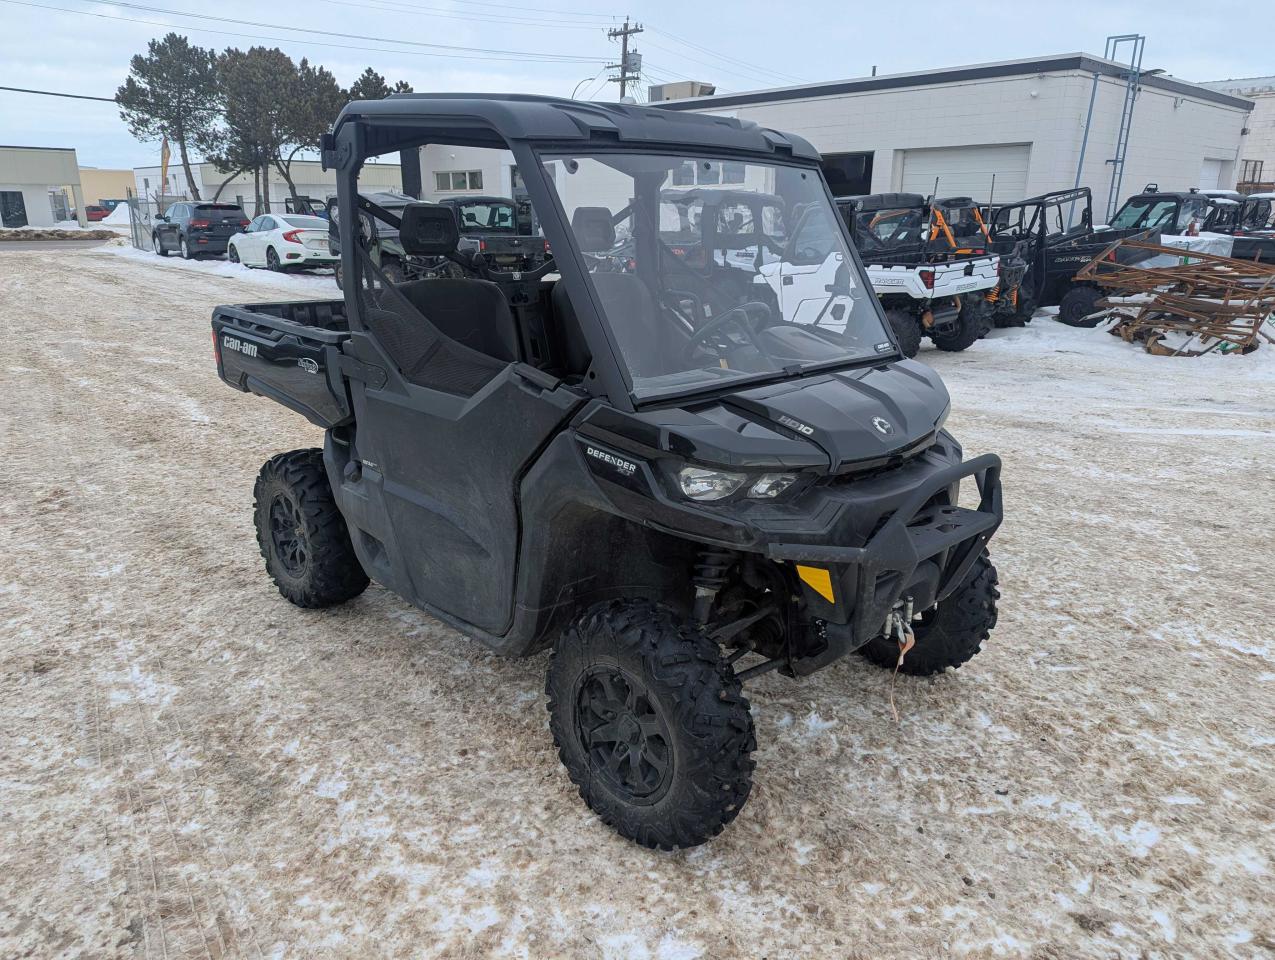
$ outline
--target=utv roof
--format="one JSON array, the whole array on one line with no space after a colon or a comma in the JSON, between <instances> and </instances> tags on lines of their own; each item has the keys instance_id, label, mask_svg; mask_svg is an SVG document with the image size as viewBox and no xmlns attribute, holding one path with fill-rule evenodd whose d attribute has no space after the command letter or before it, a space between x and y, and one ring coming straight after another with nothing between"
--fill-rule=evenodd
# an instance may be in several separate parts
<instances>
[{"instance_id":1,"label":"utv roof","mask_svg":"<svg viewBox=\"0 0 1275 960\"><path fill-rule=\"evenodd\" d=\"M367 124L365 155L371 156L429 142L501 148L508 142L578 144L599 143L723 150L817 161L820 154L805 139L763 128L753 122L725 117L676 112L648 106L588 102L521 94L445 93L396 94L380 100L351 102L342 109L334 125L334 133L344 124L358 120Z\"/></svg>"},{"instance_id":2,"label":"utv roof","mask_svg":"<svg viewBox=\"0 0 1275 960\"><path fill-rule=\"evenodd\" d=\"M897 208L924 207L927 199L921 195L912 193L883 193L836 198L839 205L847 205L857 212L863 212Z\"/></svg>"}]
</instances>

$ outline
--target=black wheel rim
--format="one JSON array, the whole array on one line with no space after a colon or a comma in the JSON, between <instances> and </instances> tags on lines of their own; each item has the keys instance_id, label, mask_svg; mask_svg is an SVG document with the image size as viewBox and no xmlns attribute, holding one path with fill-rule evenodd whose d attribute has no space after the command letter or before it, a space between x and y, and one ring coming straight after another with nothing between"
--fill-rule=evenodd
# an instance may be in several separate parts
<instances>
[{"instance_id":1,"label":"black wheel rim","mask_svg":"<svg viewBox=\"0 0 1275 960\"><path fill-rule=\"evenodd\" d=\"M308 545L303 518L291 498L281 495L274 499L270 508L270 531L272 544L275 555L288 574L295 577L302 573L308 560Z\"/></svg>"},{"instance_id":2,"label":"black wheel rim","mask_svg":"<svg viewBox=\"0 0 1275 960\"><path fill-rule=\"evenodd\" d=\"M655 708L648 692L640 682L614 666L597 665L584 675L577 698L576 735L593 771L610 789L629 803L650 804L659 800L667 790L673 771L672 739L663 718Z\"/></svg>"}]
</instances>

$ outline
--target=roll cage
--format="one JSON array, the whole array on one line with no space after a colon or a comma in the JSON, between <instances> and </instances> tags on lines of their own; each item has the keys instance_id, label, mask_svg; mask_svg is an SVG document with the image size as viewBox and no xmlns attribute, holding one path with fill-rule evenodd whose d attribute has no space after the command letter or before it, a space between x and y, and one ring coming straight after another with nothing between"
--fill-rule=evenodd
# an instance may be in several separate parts
<instances>
[{"instance_id":1,"label":"roll cage","mask_svg":"<svg viewBox=\"0 0 1275 960\"><path fill-rule=\"evenodd\" d=\"M569 294L590 359L588 372L579 387L625 411L636 410L632 379L593 285L588 281L589 265L541 159L545 155L586 151L591 154L687 151L706 158L783 164L803 168L821 178L818 152L803 138L770 130L749 122L633 105L601 104L526 95L436 94L396 94L382 100L348 103L320 144L323 167L336 172L339 222L351 225L366 207L358 198L358 176L367 158L436 143L511 151L554 256L551 260ZM364 269L354 243L341 244L342 269L347 277L358 278ZM351 330L368 331L356 295L347 292ZM788 371L755 379L759 383L793 376ZM530 379L543 381L547 375L533 369L524 372ZM833 196L823 187L830 211L835 208ZM692 393L710 395L716 391L698 387ZM350 282L346 291L356 290L359 284ZM738 389L742 381L734 381L729 389Z\"/></svg>"}]
</instances>

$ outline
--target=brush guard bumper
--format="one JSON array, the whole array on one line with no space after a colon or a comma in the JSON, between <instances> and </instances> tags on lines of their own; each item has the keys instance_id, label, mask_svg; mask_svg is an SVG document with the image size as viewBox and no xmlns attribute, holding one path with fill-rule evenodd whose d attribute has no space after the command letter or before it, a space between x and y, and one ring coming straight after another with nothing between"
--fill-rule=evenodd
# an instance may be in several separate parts
<instances>
[{"instance_id":1,"label":"brush guard bumper","mask_svg":"<svg viewBox=\"0 0 1275 960\"><path fill-rule=\"evenodd\" d=\"M799 676L811 673L878 636L895 605L915 588L920 592L918 611L945 599L963 582L974 562L1002 522L1001 461L995 454L988 454L934 471L883 523L862 547L773 542L765 550L771 560L795 563L805 583L804 598L809 615L825 623L826 644L822 651L791 660L791 673ZM957 507L955 492L961 480L974 476L980 497L977 508ZM807 579L810 570L827 572L815 581L825 586L813 589ZM952 490L949 504L938 495Z\"/></svg>"}]
</instances>

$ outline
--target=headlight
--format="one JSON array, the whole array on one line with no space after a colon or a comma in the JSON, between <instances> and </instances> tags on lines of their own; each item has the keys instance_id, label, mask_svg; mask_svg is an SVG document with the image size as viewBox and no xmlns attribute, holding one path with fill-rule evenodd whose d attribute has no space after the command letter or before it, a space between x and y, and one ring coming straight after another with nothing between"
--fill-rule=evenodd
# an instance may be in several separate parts
<instances>
[{"instance_id":1,"label":"headlight","mask_svg":"<svg viewBox=\"0 0 1275 960\"><path fill-rule=\"evenodd\" d=\"M701 501L715 501L730 496L741 488L748 478L745 474L713 470L694 467L684 467L677 475L681 491L690 499Z\"/></svg>"},{"instance_id":2,"label":"headlight","mask_svg":"<svg viewBox=\"0 0 1275 960\"><path fill-rule=\"evenodd\" d=\"M748 496L755 498L774 498L786 490L796 482L797 476L793 474L770 473L764 475L757 480L749 490Z\"/></svg>"},{"instance_id":3,"label":"headlight","mask_svg":"<svg viewBox=\"0 0 1275 960\"><path fill-rule=\"evenodd\" d=\"M717 501L732 496L752 481L745 496L755 499L774 499L794 484L798 478L796 474L768 473L760 476L695 467L683 467L676 476L683 494L692 500L703 501Z\"/></svg>"}]
</instances>

